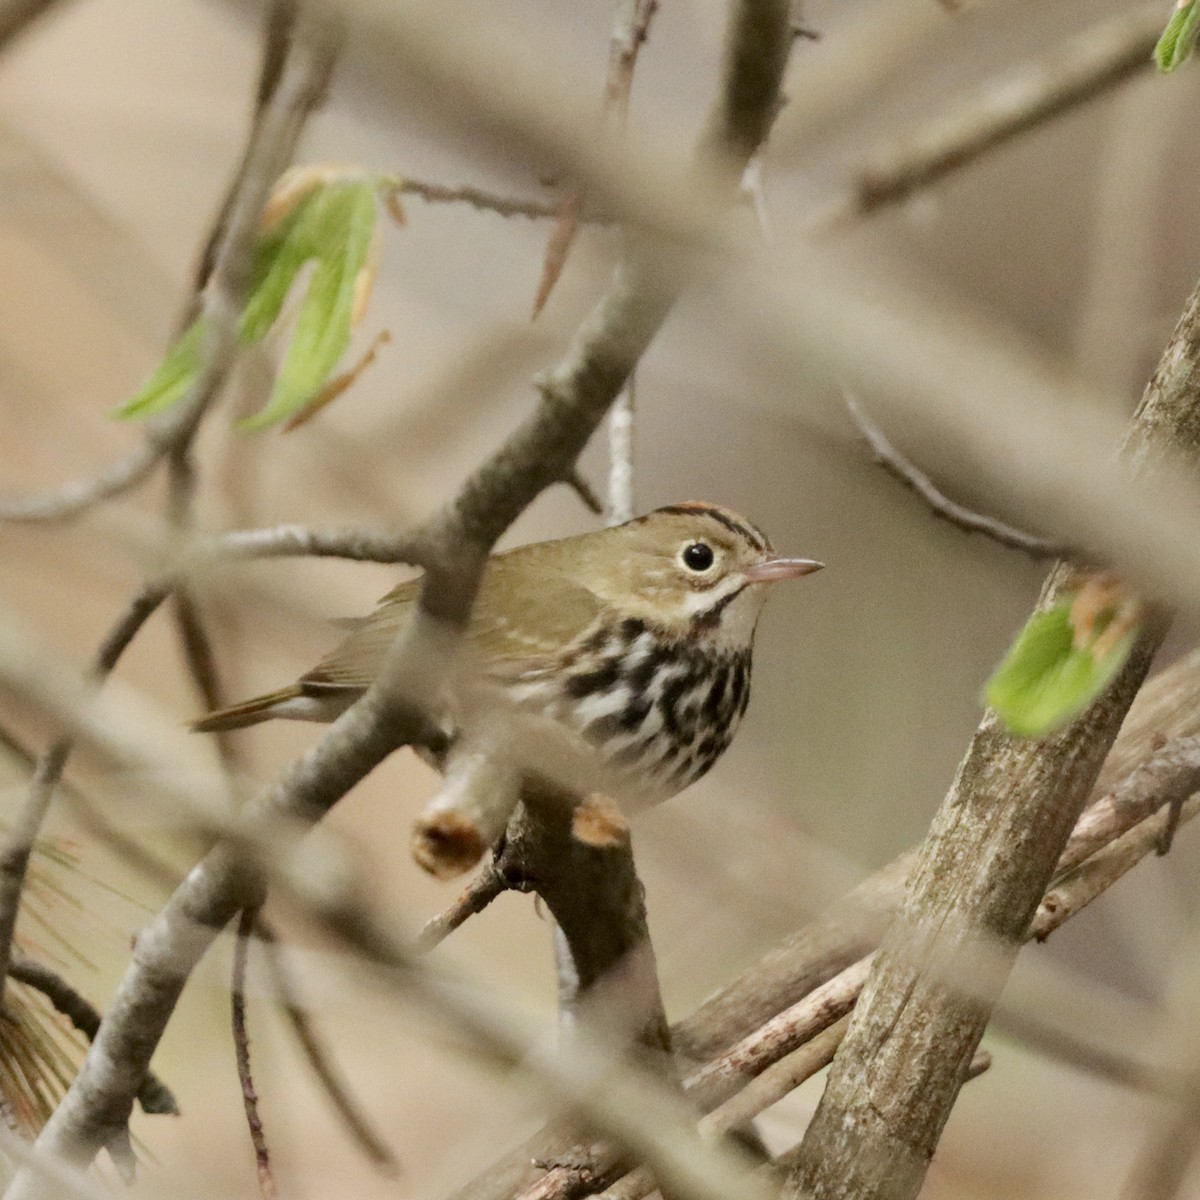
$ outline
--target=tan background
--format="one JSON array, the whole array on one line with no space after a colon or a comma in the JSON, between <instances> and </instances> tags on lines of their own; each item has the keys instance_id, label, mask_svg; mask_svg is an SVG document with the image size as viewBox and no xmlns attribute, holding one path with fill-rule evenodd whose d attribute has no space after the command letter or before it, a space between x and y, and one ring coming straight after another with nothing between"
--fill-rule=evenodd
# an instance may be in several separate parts
<instances>
[{"instance_id":1,"label":"tan background","mask_svg":"<svg viewBox=\"0 0 1200 1200\"><path fill-rule=\"evenodd\" d=\"M824 558L830 570L775 597L760 628L754 702L739 742L711 778L642 822L638 837L669 1010L678 1016L836 892L922 835L979 715L978 692L1037 592L1040 568L932 522L916 502L868 464L831 395L757 396L713 307L694 297L682 305L639 373L638 507L700 496L739 509L764 526L781 549ZM10 491L84 475L137 438L107 415L156 362L181 304L194 254L241 146L256 60L256 31L231 9L198 0L79 0L34 30L0 62L0 482ZM1200 170L1191 143L1200 74L1142 81L995 154L922 199L839 238L849 260L874 272L894 303L913 293L997 321L1063 370L1078 367L1128 411L1200 268L1195 216ZM363 335L387 327L394 340L362 383L301 433L231 436L226 406L205 431L204 525L400 520L428 513L529 406L524 382L459 396L447 410L430 405L429 386L485 330L523 324L537 279L545 226L410 201L408 228L387 231L381 279ZM378 1180L348 1145L265 1003L252 1008L257 1075L280 1179L290 1196L439 1196L536 1121L537 1105L479 1072L410 1013L317 947L303 960L309 995L356 1089L405 1164L400 1180ZM929 1197L1113 1197L1155 1109L1146 1101L996 1039L997 1066L965 1092L927 1185ZM868 86L847 77L848 104L790 155L768 159L767 192L776 238L793 247L813 210L866 154L1119 4L999 2L961 19L927 19L932 0L893 0L931 26L915 48L898 45ZM180 1094L183 1120L140 1121L146 1194L254 1196L255 1190L226 1029L227 946L201 969L155 1061ZM0 529L0 598L73 661L83 662L139 575L121 530L131 512L157 512L157 482L135 500L68 527ZM1147 865L1039 953L1124 1000L1104 1006L1150 1028L1188 924L1196 858L1188 833L1179 854ZM364 611L395 574L385 568L313 563L262 566L228 579L220 650L230 689L240 695L288 680L329 643L320 616ZM533 194L536 173L439 134L425 112L400 112L372 99L365 58L352 45L350 65L304 143L304 156ZM410 929L451 898L408 860L407 827L434 782L405 755L385 765L339 807L333 824L355 844L380 894ZM674 147L686 144L711 91L722 8L709 0L666 0L635 82L633 120L652 112ZM456 937L444 956L542 1011L550 1025L552 985L545 928L526 900L508 897ZM495 21L575 57L577 76L600 95L610 6L603 0L561 6L514 2L454 6L464 20ZM587 234L542 322L547 363L605 280L612 235ZM132 652L121 673L182 723L198 711L161 618ZM108 994L142 910L88 892L105 928L89 927L92 995ZM825 40L799 44L792 68L798 87L867 6L812 1L804 17ZM593 519L562 490L543 497L510 533L514 542L587 528ZM315 736L304 726L265 729L248 738L255 777L263 781ZM89 866L153 904L154 891L90 850ZM810 1088L769 1123L782 1144L818 1093ZM263 601L256 578L301 596L308 620ZM601 442L586 457L588 474L604 479Z\"/></svg>"}]
</instances>

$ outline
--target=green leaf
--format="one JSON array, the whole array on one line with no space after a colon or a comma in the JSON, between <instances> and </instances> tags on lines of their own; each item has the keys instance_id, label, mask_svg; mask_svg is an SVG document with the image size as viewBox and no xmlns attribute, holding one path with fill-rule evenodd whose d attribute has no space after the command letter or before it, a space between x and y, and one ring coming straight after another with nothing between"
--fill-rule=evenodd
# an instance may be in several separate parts
<instances>
[{"instance_id":1,"label":"green leaf","mask_svg":"<svg viewBox=\"0 0 1200 1200\"><path fill-rule=\"evenodd\" d=\"M258 429L293 415L320 393L350 342L357 279L367 260L375 227L377 194L384 177L362 174L333 180L309 190L255 245L249 298L238 320L239 340L245 347L261 341L278 321L284 305L306 263L315 263L272 395L263 410L240 424L241 429ZM149 380L116 414L124 418L147 417L168 409L186 395L199 373L204 326L199 318L172 346Z\"/></svg>"},{"instance_id":2,"label":"green leaf","mask_svg":"<svg viewBox=\"0 0 1200 1200\"><path fill-rule=\"evenodd\" d=\"M116 410L115 416L126 419L150 417L169 408L184 398L194 383L200 369L200 354L204 333L203 318L197 318L192 324L173 344L159 366L137 393Z\"/></svg>"},{"instance_id":3,"label":"green leaf","mask_svg":"<svg viewBox=\"0 0 1200 1200\"><path fill-rule=\"evenodd\" d=\"M1176 8L1155 49L1155 60L1159 69L1164 72L1173 71L1189 59L1194 51L1200 32L1200 2L1196 0L1183 0Z\"/></svg>"},{"instance_id":4,"label":"green leaf","mask_svg":"<svg viewBox=\"0 0 1200 1200\"><path fill-rule=\"evenodd\" d=\"M989 681L984 696L1012 732L1020 736L1039 737L1056 730L1091 705L1123 665L1139 632L1134 626L1101 653L1096 652L1097 641L1105 626L1100 622L1086 646L1075 648L1071 614L1074 596L1067 596L1048 609L1035 613L1018 636L1008 654Z\"/></svg>"},{"instance_id":5,"label":"green leaf","mask_svg":"<svg viewBox=\"0 0 1200 1200\"><path fill-rule=\"evenodd\" d=\"M242 430L260 429L295 414L321 391L350 343L357 279L369 256L376 218L376 182L370 178L330 185L311 203L312 211L302 233L318 250L318 259L268 404L258 413L238 424Z\"/></svg>"},{"instance_id":6,"label":"green leaf","mask_svg":"<svg viewBox=\"0 0 1200 1200\"><path fill-rule=\"evenodd\" d=\"M306 263L320 256L326 247L329 234L329 209L333 199L330 194L335 189L320 187L305 195L278 225L260 238L255 251L255 260L249 299L240 318L239 332L243 344L252 345L261 340L276 322L297 276Z\"/></svg>"}]
</instances>

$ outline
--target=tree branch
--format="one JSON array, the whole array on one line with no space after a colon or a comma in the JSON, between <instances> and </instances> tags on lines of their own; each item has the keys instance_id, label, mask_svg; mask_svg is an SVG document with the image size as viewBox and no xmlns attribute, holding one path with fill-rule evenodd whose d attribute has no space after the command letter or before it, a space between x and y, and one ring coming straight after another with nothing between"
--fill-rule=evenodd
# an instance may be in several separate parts
<instances>
[{"instance_id":1,"label":"tree branch","mask_svg":"<svg viewBox=\"0 0 1200 1200\"><path fill-rule=\"evenodd\" d=\"M868 446L876 463L920 497L935 516L968 533L978 533L1007 548L1018 550L1037 560L1077 557L1078 551L1065 544L1035 535L1005 524L989 516L972 511L945 496L927 475L898 451L878 426L870 419L854 397L847 393L842 397L848 411Z\"/></svg>"},{"instance_id":2,"label":"tree branch","mask_svg":"<svg viewBox=\"0 0 1200 1200\"><path fill-rule=\"evenodd\" d=\"M330 1101L359 1146L375 1165L389 1174L396 1174L400 1166L390 1149L374 1131L365 1115L358 1108L298 996L290 974L286 967L277 937L260 915L256 925L276 994L297 1040Z\"/></svg>"},{"instance_id":3,"label":"tree branch","mask_svg":"<svg viewBox=\"0 0 1200 1200\"><path fill-rule=\"evenodd\" d=\"M672 1028L672 1045L682 1067L708 1064L728 1053L741 1054L738 1046L789 1008L798 1029L808 1018L803 1014L815 991L874 951L904 896L905 882L917 855L912 850L897 858L835 904L817 921L802 928ZM1168 800L1173 790L1166 767L1200 733L1200 651L1195 651L1158 674L1142 689L1104 766L1090 805L1076 827L1055 872L1069 873L1096 851L1153 815L1160 798L1151 786L1130 787L1133 778L1165 784ZM543 1176L530 1162L575 1158L571 1140L551 1128L536 1134L455 1194L454 1200L505 1200L529 1187L538 1178L540 1200L561 1200L582 1190L566 1171L552 1171ZM589 1160L590 1171L600 1187L620 1176L616 1157ZM785 1052L794 1042L781 1039L777 1044ZM1176 739L1164 746L1162 738Z\"/></svg>"},{"instance_id":4,"label":"tree branch","mask_svg":"<svg viewBox=\"0 0 1200 1200\"><path fill-rule=\"evenodd\" d=\"M390 655L378 680L245 815L285 814L312 823L394 749L422 733L423 722L414 707L435 682L456 628L467 618L486 553L509 524L543 488L564 478L663 320L674 298L673 273L658 269L660 249L639 239L620 263L610 292L583 324L566 358L539 382L543 402L498 451L468 479L453 502L422 531L418 541L433 548L418 612ZM40 1151L70 1163L86 1163L127 1119L130 1105L186 980L220 928L240 909L260 903L265 888L262 873L227 846L218 846L191 873L139 939L132 962L81 1071L38 1140ZM726 165L729 196L736 186L736 157L750 154L770 122L786 58L788 5L782 0L743 0L737 5L725 77L705 151ZM24 1170L9 1189L11 1198L38 1194L38 1182ZM276 98L288 92L286 75Z\"/></svg>"},{"instance_id":5,"label":"tree branch","mask_svg":"<svg viewBox=\"0 0 1200 1200\"><path fill-rule=\"evenodd\" d=\"M64 979L46 966L15 950L9 963L8 977L43 994L58 1012L66 1016L73 1026L91 1041L96 1035L102 1020L101 1012ZM138 1093L137 1100L144 1112L155 1115L179 1115L178 1104L168 1087L152 1073L148 1073L145 1081Z\"/></svg>"},{"instance_id":6,"label":"tree branch","mask_svg":"<svg viewBox=\"0 0 1200 1200\"><path fill-rule=\"evenodd\" d=\"M0 852L0 1004L13 950L13 938L30 858L73 747L72 739L66 737L55 740L37 760L28 794ZM106 678L145 623L167 596L167 587L152 584L147 586L135 599L106 636L97 653L92 673L97 682Z\"/></svg>"},{"instance_id":7,"label":"tree branch","mask_svg":"<svg viewBox=\"0 0 1200 1200\"><path fill-rule=\"evenodd\" d=\"M1065 729L1035 742L1009 736L993 713L986 714L914 867L900 914L884 938L866 988L785 1191L795 1197L831 1192L848 1200L905 1200L916 1195L999 991L1087 797L1164 634L1168 619L1154 614L1147 620L1129 659L1109 690L1088 712ZM1200 374L1200 291L1193 292L1132 425L1125 452L1141 470L1176 455L1194 464L1200 453L1200 407L1192 377ZM949 981L947 967L987 944L992 958L991 976L967 993ZM1067 572L1061 566L1050 574L1042 603L1051 603Z\"/></svg>"},{"instance_id":8,"label":"tree branch","mask_svg":"<svg viewBox=\"0 0 1200 1200\"><path fill-rule=\"evenodd\" d=\"M819 230L830 231L904 201L1023 134L1096 99L1153 66L1153 51L1163 27L1162 6L1152 5L1133 15L1127 15L1105 22L1070 40L1053 58L991 83L970 105L910 137L890 155L860 169L846 196L816 222Z\"/></svg>"}]
</instances>

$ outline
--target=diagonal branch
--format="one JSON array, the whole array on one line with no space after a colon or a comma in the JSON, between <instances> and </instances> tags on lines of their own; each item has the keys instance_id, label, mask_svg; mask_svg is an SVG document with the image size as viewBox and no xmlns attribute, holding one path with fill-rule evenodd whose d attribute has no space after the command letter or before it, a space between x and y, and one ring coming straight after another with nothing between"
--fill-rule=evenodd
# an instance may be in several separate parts
<instances>
[{"instance_id":1,"label":"diagonal branch","mask_svg":"<svg viewBox=\"0 0 1200 1200\"><path fill-rule=\"evenodd\" d=\"M970 105L910 137L889 156L861 168L844 197L815 223L818 230L833 230L905 201L1028 131L1068 113L1109 92L1153 67L1153 51L1163 27L1162 5L1153 4L1132 15L1120 16L1078 35L1048 61L1032 65L1004 79L992 82Z\"/></svg>"},{"instance_id":2,"label":"diagonal branch","mask_svg":"<svg viewBox=\"0 0 1200 1200\"><path fill-rule=\"evenodd\" d=\"M1003 546L1020 551L1037 560L1076 557L1077 551L1065 544L1035 535L1008 525L992 517L971 510L945 496L929 477L895 448L880 428L870 419L854 397L847 393L844 402L852 418L870 449L876 463L920 497L935 516L968 533L978 533Z\"/></svg>"},{"instance_id":3,"label":"diagonal branch","mask_svg":"<svg viewBox=\"0 0 1200 1200\"><path fill-rule=\"evenodd\" d=\"M885 936L868 983L785 1191L788 1196L818 1195L833 1187L847 1200L907 1200L916 1195L1000 989L1033 918L1071 831L1165 632L1169 618L1159 613L1148 618L1128 661L1106 694L1083 716L1063 730L1038 741L1022 741L1007 733L993 713L985 715L913 870L900 914ZM1194 381L1200 373L1200 287L1191 296L1136 415L1126 443L1125 454L1143 471L1175 456L1194 466L1200 455L1200 406ZM983 944L995 950L990 978L968 994L947 982L946 968ZM1067 573L1059 566L1047 580L1042 603L1051 602Z\"/></svg>"},{"instance_id":4,"label":"diagonal branch","mask_svg":"<svg viewBox=\"0 0 1200 1200\"><path fill-rule=\"evenodd\" d=\"M58 1012L66 1016L73 1026L91 1041L96 1036L103 1014L63 978L46 966L16 951L9 962L8 977L43 994ZM172 1092L153 1073L149 1073L136 1098L145 1113L159 1115L179 1115L179 1109Z\"/></svg>"},{"instance_id":5,"label":"diagonal branch","mask_svg":"<svg viewBox=\"0 0 1200 1200\"><path fill-rule=\"evenodd\" d=\"M545 487L564 479L668 312L675 295L673 273L660 269L661 249L638 238L620 264L611 290L582 325L565 359L539 381L543 401L505 444L468 479L453 502L421 531L418 541L430 548L419 612L389 655L380 678L266 794L248 808L245 818L284 814L305 822L318 821L351 787L395 749L422 734L421 688L433 687L460 625L468 616L485 555L514 518ZM38 1140L39 1152L68 1163L85 1164L127 1122L132 1100L189 975L219 931L237 911L260 902L266 886L261 871L228 846L218 846L195 868L139 939L133 959L81 1071ZM739 171L772 120L788 48L788 4L782 0L741 0L736 4L724 79L704 149L710 160L720 160L724 192L732 199ZM22 1170L9 1190L10 1198L39 1194L35 1175Z\"/></svg>"},{"instance_id":6,"label":"diagonal branch","mask_svg":"<svg viewBox=\"0 0 1200 1200\"><path fill-rule=\"evenodd\" d=\"M1186 783L1189 764L1195 764L1200 723L1200 654L1198 650L1161 672L1143 688L1109 756L1092 801L1076 827L1056 869L1061 877L1047 894L1032 935L1041 933L1050 908L1069 915L1083 906L1083 888L1092 889L1088 901L1148 852L1156 834L1152 817L1162 799L1171 800L1176 782ZM917 855L911 850L896 859L830 908L820 919L802 928L672 1027L672 1044L682 1069L702 1066L710 1076L722 1069L710 1065L724 1058L732 1070L751 1040L789 1008L793 1015L776 1030L812 1028L809 1008L825 1005L837 989L821 993L821 986L842 975L875 949L904 896L905 882ZM564 1200L580 1191L580 1179L561 1167L544 1174L530 1166L535 1161L575 1160L579 1153L569 1138L551 1128L533 1136L455 1194L455 1200L504 1200L536 1184L539 1200ZM588 1160L598 1186L618 1176L616 1157ZM1120 869L1105 849L1109 845L1124 847L1140 838L1144 847L1140 857L1119 849ZM1060 887L1079 894L1064 906L1059 902ZM775 1044L783 1052L795 1042L781 1038Z\"/></svg>"},{"instance_id":7,"label":"diagonal branch","mask_svg":"<svg viewBox=\"0 0 1200 1200\"><path fill-rule=\"evenodd\" d=\"M0 1003L12 953L14 932L31 855L73 747L71 738L59 738L37 760L27 796L0 852ZM166 598L169 589L161 585L148 585L134 600L106 636L96 656L92 674L100 682L107 676L148 619Z\"/></svg>"},{"instance_id":8,"label":"diagonal branch","mask_svg":"<svg viewBox=\"0 0 1200 1200\"><path fill-rule=\"evenodd\" d=\"M259 221L269 188L291 160L291 152L310 113L324 95L330 68L328 56L286 79L272 92L255 125L230 203L218 219L214 236L201 262L206 286L197 311L205 317L206 333L200 348L200 366L189 392L166 414L149 425L143 443L98 474L43 492L0 500L0 520L16 522L60 521L76 517L100 502L115 497L146 480L163 460L179 453L190 444L204 416L225 382L237 348L236 321L248 288Z\"/></svg>"}]
</instances>

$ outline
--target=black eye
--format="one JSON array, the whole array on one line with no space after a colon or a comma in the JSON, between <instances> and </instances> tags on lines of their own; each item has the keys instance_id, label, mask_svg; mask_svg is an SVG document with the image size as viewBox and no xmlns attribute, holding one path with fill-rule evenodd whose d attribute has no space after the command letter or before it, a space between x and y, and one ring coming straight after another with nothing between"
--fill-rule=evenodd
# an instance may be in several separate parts
<instances>
[{"instance_id":1,"label":"black eye","mask_svg":"<svg viewBox=\"0 0 1200 1200\"><path fill-rule=\"evenodd\" d=\"M710 546L702 542L695 542L686 546L682 553L682 561L689 569L698 572L703 572L710 568L714 561L714 552Z\"/></svg>"}]
</instances>

